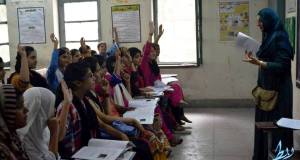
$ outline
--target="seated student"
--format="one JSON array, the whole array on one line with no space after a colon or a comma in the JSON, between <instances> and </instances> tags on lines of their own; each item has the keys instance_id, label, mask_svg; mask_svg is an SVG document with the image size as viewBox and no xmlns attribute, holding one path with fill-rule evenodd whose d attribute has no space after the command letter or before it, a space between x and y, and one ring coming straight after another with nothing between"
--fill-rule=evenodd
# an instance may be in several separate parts
<instances>
[{"instance_id":1,"label":"seated student","mask_svg":"<svg viewBox=\"0 0 300 160\"><path fill-rule=\"evenodd\" d=\"M81 52L80 54L79 50L75 49L71 49L70 51L72 58L72 63L74 63L78 62L82 59Z\"/></svg>"},{"instance_id":2,"label":"seated student","mask_svg":"<svg viewBox=\"0 0 300 160\"><path fill-rule=\"evenodd\" d=\"M29 46L21 47L23 46L18 45L18 53L16 57L15 72L11 74L9 78L8 79L7 83L12 84L16 89L18 91L22 93L27 89L33 86L38 87L49 88L49 87L45 78L34 70L32 70L36 68L37 60L37 54L34 48Z\"/></svg>"},{"instance_id":3,"label":"seated student","mask_svg":"<svg viewBox=\"0 0 300 160\"><path fill-rule=\"evenodd\" d=\"M141 95L145 96L149 96L149 92L153 90L146 87L145 87L143 78L142 74L143 74L139 67L141 63L141 52L138 48L132 47L128 49L128 50L130 54L130 58L129 58L131 62L132 63L130 68L128 69L126 69L130 75L131 92L133 96L141 96ZM163 113L159 106L157 107L155 111L159 116L160 114L159 120L160 118L162 122L161 127L171 144L173 146L175 146L181 143L182 141L182 139L180 139L174 136L170 130L172 127L169 128L166 124L165 119L168 119L169 117L170 116L165 116L163 117L164 114L168 114L167 113Z\"/></svg>"},{"instance_id":4,"label":"seated student","mask_svg":"<svg viewBox=\"0 0 300 160\"><path fill-rule=\"evenodd\" d=\"M70 58L69 49L65 48L62 48L58 49L58 40L53 33L50 36L52 43L53 41L54 46L51 59L50 64L47 71L47 81L49 85L50 89L55 94L60 83L63 78L63 73L67 65L71 63Z\"/></svg>"},{"instance_id":5,"label":"seated student","mask_svg":"<svg viewBox=\"0 0 300 160\"><path fill-rule=\"evenodd\" d=\"M92 55L91 51L92 51L90 47L91 46L86 45L85 39L82 37L80 40L80 45L81 45L79 49L79 51L83 60L84 58L88 57L91 57Z\"/></svg>"},{"instance_id":6,"label":"seated student","mask_svg":"<svg viewBox=\"0 0 300 160\"><path fill-rule=\"evenodd\" d=\"M98 51L100 56L102 56L106 59L105 60L110 56L113 56L115 54L119 44L118 43L118 37L117 32L115 26L112 31L113 33L113 38L112 36L113 43L110 49L108 51L107 48L107 43L104 41L99 42L99 44L97 46Z\"/></svg>"},{"instance_id":7,"label":"seated student","mask_svg":"<svg viewBox=\"0 0 300 160\"><path fill-rule=\"evenodd\" d=\"M55 101L55 97L53 93L49 90L44 88L37 87L33 87L25 91L23 95L24 97L24 101L25 107L30 111L28 112L27 125L23 128L16 130L28 155L31 160L56 160L58 157L58 152L59 120L55 116L55 109L54 105ZM50 137L50 141L46 138Z\"/></svg>"},{"instance_id":8,"label":"seated student","mask_svg":"<svg viewBox=\"0 0 300 160\"><path fill-rule=\"evenodd\" d=\"M62 158L69 158L77 151L82 147L87 145L90 138L96 137L96 133L98 126L97 118L93 110L89 107L84 104L83 99L87 91L94 85L95 81L93 75L88 66L87 66L82 63L78 62L79 63L73 63L68 65L64 73L64 79L68 87L71 89L73 97L72 103L66 107L62 101L58 107L57 116L61 117L61 115L65 113L67 116L62 120L66 121L67 126L62 126L64 135L60 140L59 145L59 152Z\"/></svg>"},{"instance_id":9,"label":"seated student","mask_svg":"<svg viewBox=\"0 0 300 160\"><path fill-rule=\"evenodd\" d=\"M103 107L103 110L105 114L118 117L127 111L131 109L126 107L115 104L113 100L113 89L108 80L106 80L111 78L111 75L107 72L105 59L103 56L97 55L94 57L97 58L98 62L100 66L100 73L101 77L102 77L100 82L95 84L95 92L99 95L100 101Z\"/></svg>"},{"instance_id":10,"label":"seated student","mask_svg":"<svg viewBox=\"0 0 300 160\"><path fill-rule=\"evenodd\" d=\"M85 101L86 105L90 105L94 110L100 123L106 123L111 125L114 127L116 123L120 125L124 124L125 125L130 125L136 127L141 132L133 137L138 138L140 137L150 144L151 150L155 159L166 157L165 153L163 152L165 149L161 143L161 142L152 132L145 130L143 126L136 120L131 118L115 117L106 115L102 113L100 103L94 87L92 87L86 97L87 101ZM90 57L83 60L84 63L88 64L95 77L95 81L97 85L101 80L100 70L100 66L95 58L91 57ZM123 129L119 131L123 132ZM131 134L127 136L132 136ZM151 140L149 139L151 136Z\"/></svg>"},{"instance_id":11,"label":"seated student","mask_svg":"<svg viewBox=\"0 0 300 160\"><path fill-rule=\"evenodd\" d=\"M154 85L156 81L161 81L160 69L158 65L156 60L158 54L156 53L155 46L158 46L152 43L152 37L150 37L149 38L147 42L144 47L144 53L140 67L143 74L145 87L146 86L152 86ZM174 90L173 92L166 92L166 94L169 99L169 100L174 103L171 103L172 107L171 108L178 124L183 124L182 120L186 122L191 123L191 121L186 118L184 114L183 108L179 105L182 100L183 102L183 95L182 90L178 83L174 83L172 86ZM159 37L163 34L163 30L161 25L160 28ZM149 33L150 36L154 34L153 33ZM149 27L153 27L153 25Z\"/></svg>"},{"instance_id":12,"label":"seated student","mask_svg":"<svg viewBox=\"0 0 300 160\"><path fill-rule=\"evenodd\" d=\"M0 85L3 84L4 84L4 80L6 72L5 73L4 67L4 63L2 58L0 56Z\"/></svg>"},{"instance_id":13,"label":"seated student","mask_svg":"<svg viewBox=\"0 0 300 160\"><path fill-rule=\"evenodd\" d=\"M0 160L29 160L28 156L22 147L21 142L16 132L16 129L24 127L26 124L27 112L29 111L24 107L23 98L15 89L12 85L2 85L0 88Z\"/></svg>"}]
</instances>

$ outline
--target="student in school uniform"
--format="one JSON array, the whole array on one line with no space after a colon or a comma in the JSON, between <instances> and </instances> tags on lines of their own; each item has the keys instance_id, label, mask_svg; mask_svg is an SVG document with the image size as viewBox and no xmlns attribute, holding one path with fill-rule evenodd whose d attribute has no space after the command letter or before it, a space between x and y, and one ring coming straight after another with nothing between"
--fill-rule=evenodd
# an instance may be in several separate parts
<instances>
[{"instance_id":1,"label":"student in school uniform","mask_svg":"<svg viewBox=\"0 0 300 160\"><path fill-rule=\"evenodd\" d=\"M90 105L95 111L97 115L98 120L101 121L98 123L105 123L110 124L114 127L115 125L113 124L121 122L119 125L125 124L124 125L132 126L138 129L139 132L133 137L130 138L145 140L148 143L151 151L155 160L158 159L162 159L166 158L166 155L164 151L166 149L162 146L164 146L155 134L150 131L146 129L136 120L132 118L117 117L106 115L100 111L103 109L101 109L99 99L95 91L95 90L94 86L87 94L86 99L86 105ZM90 57L83 60L84 63L88 64L95 77L95 80L96 84L100 82L103 77L101 77L100 70L100 66L98 63L97 59L93 58L94 57ZM123 132L123 129L119 131ZM133 135L129 135L127 136L131 136Z\"/></svg>"},{"instance_id":2,"label":"student in school uniform","mask_svg":"<svg viewBox=\"0 0 300 160\"><path fill-rule=\"evenodd\" d=\"M59 121L65 121L66 126L63 127L63 137L59 143L59 152L62 158L69 158L77 151L82 147L87 145L89 140L96 137L96 133L98 126L96 115L92 109L84 104L83 100L86 93L91 87L95 82L94 77L88 66L87 66L80 62L74 63L68 65L64 73L64 79L67 85L70 89L72 93L73 97L72 102L68 105L64 105L64 101L60 103L57 110L57 116L59 117L64 114L67 115L62 117Z\"/></svg>"},{"instance_id":3,"label":"student in school uniform","mask_svg":"<svg viewBox=\"0 0 300 160\"><path fill-rule=\"evenodd\" d=\"M0 85L0 160L29 160L27 155L16 132L16 130L25 126L26 124L27 114L28 110L24 106L23 98L21 94L18 94L15 88L11 85Z\"/></svg>"},{"instance_id":4,"label":"student in school uniform","mask_svg":"<svg viewBox=\"0 0 300 160\"><path fill-rule=\"evenodd\" d=\"M63 73L67 65L71 63L71 56L67 48L59 48L58 50L58 40L53 33L50 36L51 41L52 41L54 46L53 48L52 57L47 72L47 81L49 85L50 90L55 94L60 83L63 78Z\"/></svg>"},{"instance_id":5,"label":"student in school uniform","mask_svg":"<svg viewBox=\"0 0 300 160\"><path fill-rule=\"evenodd\" d=\"M55 109L54 105L55 101L55 97L53 93L49 90L44 88L38 87L33 87L26 90L23 95L24 97L24 102L25 106L29 111L28 113L27 124L26 126L17 130L17 132L21 140L25 150L31 160L55 160L59 158L58 149L59 127L59 119L55 117Z\"/></svg>"},{"instance_id":6,"label":"student in school uniform","mask_svg":"<svg viewBox=\"0 0 300 160\"><path fill-rule=\"evenodd\" d=\"M22 93L27 89L33 86L38 87L49 88L47 81L42 75L35 71L33 70L36 68L37 62L37 53L35 49L33 47L29 46L21 47L23 46L18 45L18 52L16 57L15 72L11 74L7 81L8 84L12 84L16 89L17 91Z\"/></svg>"},{"instance_id":7,"label":"student in school uniform","mask_svg":"<svg viewBox=\"0 0 300 160\"><path fill-rule=\"evenodd\" d=\"M144 47L143 53L144 51L144 53L140 67L144 77L144 82L145 86L154 86L156 81L161 81L161 78L160 69L157 62L157 58L159 54L160 51L157 43L156 44L152 43L152 37L153 33L151 28L153 28L153 23L151 27L150 25L150 31L148 40ZM174 115L177 122L178 123L182 125L183 123L180 121L182 120L186 122L191 123L191 121L187 119L184 113L183 109L181 105L180 106L181 102L185 102L183 98L183 94L181 86L177 83L173 83L169 85L175 90L171 92L167 91L166 90L166 95L171 103L170 103L173 114ZM159 39L162 35L163 33L162 24L159 28L159 34L157 40L156 38L156 43Z\"/></svg>"},{"instance_id":8,"label":"student in school uniform","mask_svg":"<svg viewBox=\"0 0 300 160\"><path fill-rule=\"evenodd\" d=\"M72 58L72 63L74 63L79 62L82 58L82 57L78 49L71 49L70 51Z\"/></svg>"},{"instance_id":9,"label":"student in school uniform","mask_svg":"<svg viewBox=\"0 0 300 160\"><path fill-rule=\"evenodd\" d=\"M104 57L105 60L109 57L114 55L119 46L118 41L118 37L116 28L114 27L112 31L113 32L113 36L112 38L113 42L111 48L110 47L107 51L107 43L104 41L99 42L99 44L97 46L98 52L100 56Z\"/></svg>"}]
</instances>

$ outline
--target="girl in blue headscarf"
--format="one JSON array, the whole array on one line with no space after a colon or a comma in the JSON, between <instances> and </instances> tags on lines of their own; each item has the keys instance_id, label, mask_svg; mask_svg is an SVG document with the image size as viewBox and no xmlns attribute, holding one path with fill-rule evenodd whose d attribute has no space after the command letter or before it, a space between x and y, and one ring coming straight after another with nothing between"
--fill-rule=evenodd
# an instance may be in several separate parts
<instances>
[{"instance_id":1,"label":"girl in blue headscarf","mask_svg":"<svg viewBox=\"0 0 300 160\"><path fill-rule=\"evenodd\" d=\"M245 57L246 57L245 61L258 66L259 68L257 84L260 87L266 90L273 90L278 92L278 98L275 107L270 111L264 111L256 107L255 118L255 122L270 121L276 121L283 117L292 118L293 108L293 96L291 74L291 60L293 60L294 52L289 41L288 35L283 26L278 15L270 8L265 8L259 11L257 25L262 32L262 43L255 57L250 53L246 51ZM267 137L262 131L255 128L255 134L254 151L253 160L267 160ZM281 139L283 148L291 148L293 145L293 135L291 131L274 132L272 142L272 149L274 149Z\"/></svg>"}]
</instances>

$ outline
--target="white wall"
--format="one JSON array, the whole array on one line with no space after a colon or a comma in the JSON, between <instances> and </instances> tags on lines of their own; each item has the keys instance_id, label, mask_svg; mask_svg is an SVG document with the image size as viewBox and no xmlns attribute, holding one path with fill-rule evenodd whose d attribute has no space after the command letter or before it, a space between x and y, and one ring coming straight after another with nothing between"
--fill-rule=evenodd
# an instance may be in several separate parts
<instances>
[{"instance_id":1,"label":"white wall","mask_svg":"<svg viewBox=\"0 0 300 160\"><path fill-rule=\"evenodd\" d=\"M235 46L235 42L229 42L225 43L219 41L218 0L204 0L202 3L202 22L203 44L203 65L197 68L171 69L164 69L163 72L170 73L178 73L186 95L188 99L196 100L203 99L251 99L250 91L256 85L257 71L257 67L242 62L243 55L243 51L236 48ZM267 0L251 0L250 3L249 13L250 17L250 35L258 40L261 40L261 33L256 26L256 16L258 11L269 4Z\"/></svg>"},{"instance_id":2,"label":"white wall","mask_svg":"<svg viewBox=\"0 0 300 160\"><path fill-rule=\"evenodd\" d=\"M43 67L48 64L49 64L50 58L51 57L52 45L50 39L48 38L50 34L54 32L55 29L57 33L57 26L54 25L54 18L53 5L55 1L51 0L47 0L36 2L28 2L24 1L20 2L11 2L8 0L7 3L8 28L9 32L10 50L11 68L13 68L14 69L16 53L17 44L19 43L18 20L17 17L17 8L26 7L44 7L45 18L46 38L46 44L35 44L30 46L32 46L37 50L38 62L38 67Z\"/></svg>"}]
</instances>

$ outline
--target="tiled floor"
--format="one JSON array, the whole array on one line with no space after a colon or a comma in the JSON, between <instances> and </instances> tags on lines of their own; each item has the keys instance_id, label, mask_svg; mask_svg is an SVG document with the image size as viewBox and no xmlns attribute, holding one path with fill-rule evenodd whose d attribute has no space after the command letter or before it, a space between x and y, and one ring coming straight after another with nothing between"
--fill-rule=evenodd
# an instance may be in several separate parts
<instances>
[{"instance_id":1,"label":"tiled floor","mask_svg":"<svg viewBox=\"0 0 300 160\"><path fill-rule=\"evenodd\" d=\"M172 160L250 160L251 158L253 148L254 126L254 108L207 108L187 108L185 111L188 118L194 122L186 126L192 126L191 132L192 130L192 135L180 135L184 140L183 144L174 148L172 154L170 158Z\"/></svg>"}]
</instances>

